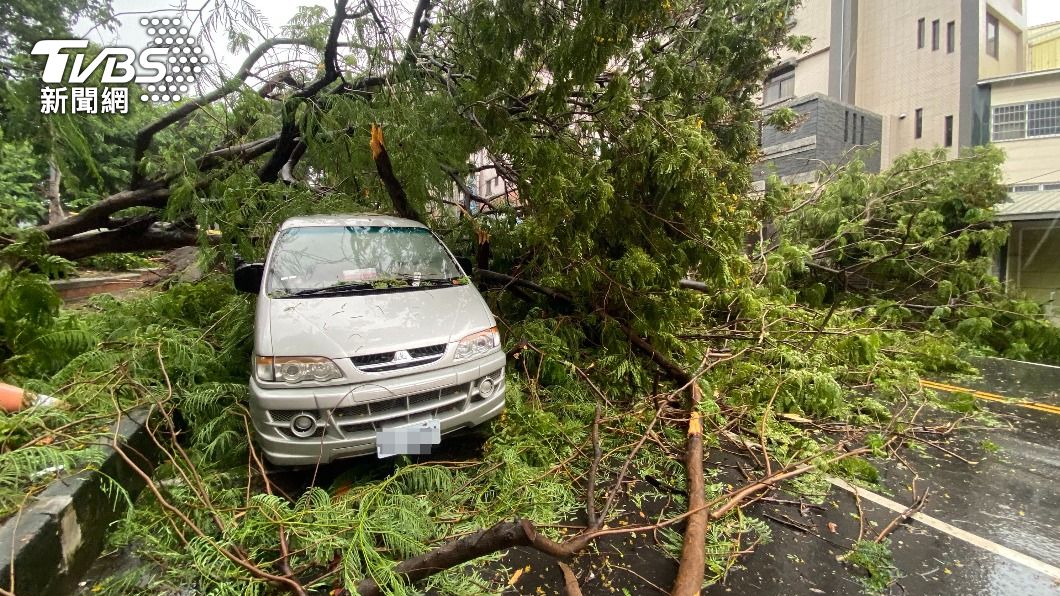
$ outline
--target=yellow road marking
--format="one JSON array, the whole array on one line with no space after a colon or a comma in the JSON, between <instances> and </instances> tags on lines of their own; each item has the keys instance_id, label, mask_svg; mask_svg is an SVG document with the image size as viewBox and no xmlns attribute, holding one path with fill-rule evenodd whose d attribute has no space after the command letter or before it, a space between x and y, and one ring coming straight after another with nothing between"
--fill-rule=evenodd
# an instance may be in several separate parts
<instances>
[{"instance_id":1,"label":"yellow road marking","mask_svg":"<svg viewBox=\"0 0 1060 596\"><path fill-rule=\"evenodd\" d=\"M1060 406L1022 399L1008 398L1001 395L943 383L922 379L920 382L923 387L954 393L967 393L978 399L988 400L1045 412L1060 415Z\"/></svg>"}]
</instances>

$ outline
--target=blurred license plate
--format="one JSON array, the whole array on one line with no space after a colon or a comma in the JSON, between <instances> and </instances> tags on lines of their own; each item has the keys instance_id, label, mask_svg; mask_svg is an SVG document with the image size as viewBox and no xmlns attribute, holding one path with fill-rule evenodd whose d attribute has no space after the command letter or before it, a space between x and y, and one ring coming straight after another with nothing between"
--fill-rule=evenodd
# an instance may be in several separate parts
<instances>
[{"instance_id":1,"label":"blurred license plate","mask_svg":"<svg viewBox=\"0 0 1060 596\"><path fill-rule=\"evenodd\" d=\"M429 454L432 446L439 444L441 437L439 419L429 419L409 424L385 429L376 432L377 457L382 458L401 454L414 455L420 455Z\"/></svg>"}]
</instances>

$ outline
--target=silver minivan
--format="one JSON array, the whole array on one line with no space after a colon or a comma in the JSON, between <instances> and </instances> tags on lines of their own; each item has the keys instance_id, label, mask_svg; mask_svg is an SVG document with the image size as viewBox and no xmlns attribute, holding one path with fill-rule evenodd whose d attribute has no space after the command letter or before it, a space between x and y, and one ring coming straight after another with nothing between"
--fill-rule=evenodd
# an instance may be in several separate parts
<instances>
[{"instance_id":1,"label":"silver minivan","mask_svg":"<svg viewBox=\"0 0 1060 596\"><path fill-rule=\"evenodd\" d=\"M428 228L416 221L377 215L333 215L290 218L280 226L264 263L244 264L235 270L235 284L239 290L257 293L253 364L250 382L250 408L258 442L268 460L278 465L307 465L375 452L379 456L425 453L447 433L480 424L498 415L504 407L505 360L494 316L456 258Z\"/></svg>"}]
</instances>

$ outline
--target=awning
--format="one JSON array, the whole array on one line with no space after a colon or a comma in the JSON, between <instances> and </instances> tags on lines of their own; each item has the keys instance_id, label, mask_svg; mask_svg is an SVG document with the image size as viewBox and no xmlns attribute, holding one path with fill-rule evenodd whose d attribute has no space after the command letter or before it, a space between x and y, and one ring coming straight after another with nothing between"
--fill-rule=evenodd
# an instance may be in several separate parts
<instances>
[{"instance_id":1,"label":"awning","mask_svg":"<svg viewBox=\"0 0 1060 596\"><path fill-rule=\"evenodd\" d=\"M996 220L1003 221L1052 220L1060 217L1060 190L1052 191L1020 192L1010 193L1008 201L996 206Z\"/></svg>"}]
</instances>

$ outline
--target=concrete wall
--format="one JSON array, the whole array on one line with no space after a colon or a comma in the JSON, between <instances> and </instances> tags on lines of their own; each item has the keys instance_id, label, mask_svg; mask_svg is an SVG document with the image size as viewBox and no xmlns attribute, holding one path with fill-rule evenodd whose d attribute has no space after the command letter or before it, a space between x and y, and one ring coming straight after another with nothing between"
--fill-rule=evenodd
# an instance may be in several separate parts
<instances>
[{"instance_id":1,"label":"concrete wall","mask_svg":"<svg viewBox=\"0 0 1060 596\"><path fill-rule=\"evenodd\" d=\"M914 148L928 149L943 144L945 116L953 115L956 147L961 125L961 57L964 50L961 37L961 3L953 0L896 0L885 2L862 2L859 7L858 55L857 60L858 79L854 104L883 115L887 120L887 138L882 157L885 170L898 155ZM948 54L946 42L947 24L950 20L956 23L958 51ZM915 139L915 113L918 108L924 109L923 134L920 139ZM932 23L935 19L940 21L940 50L932 50ZM918 48L917 37L918 21L925 18L926 38L924 48Z\"/></svg>"},{"instance_id":2,"label":"concrete wall","mask_svg":"<svg viewBox=\"0 0 1060 596\"><path fill-rule=\"evenodd\" d=\"M815 94L790 101L787 105L799 114L803 121L797 129L790 131L783 131L768 127L763 127L761 143L764 157L754 171L756 180L763 180L772 170L783 178L800 181L805 178L799 175L811 173L828 164L844 163L852 157L864 138L864 146L869 146L880 142L882 131L882 119L877 115L855 107L837 102L821 94ZM878 173L880 166L879 151L875 151L865 157L866 169Z\"/></svg>"},{"instance_id":3,"label":"concrete wall","mask_svg":"<svg viewBox=\"0 0 1060 596\"><path fill-rule=\"evenodd\" d=\"M831 9L832 0L805 0L794 14L795 23L791 33L795 35L812 37L812 44L803 52L798 54L786 49L782 50L779 56L781 61L794 58L796 59L828 49L830 45Z\"/></svg>"},{"instance_id":4,"label":"concrete wall","mask_svg":"<svg viewBox=\"0 0 1060 596\"><path fill-rule=\"evenodd\" d=\"M827 92L829 81L829 61L831 8L832 0L806 0L793 14L794 23L791 34L810 37L812 41L804 51L796 53L786 48L777 53L777 65L784 68L794 67L794 98L818 92Z\"/></svg>"},{"instance_id":5,"label":"concrete wall","mask_svg":"<svg viewBox=\"0 0 1060 596\"><path fill-rule=\"evenodd\" d=\"M881 167L888 168L897 156L914 148L929 149L944 145L946 118L953 117L954 134L950 155L956 157L960 147L971 145L983 138L986 98L977 86L978 79L1018 72L1026 66L1026 20L1024 0L807 0L795 14L794 34L813 37L810 49L798 56L787 50L778 57L795 68L795 97L818 92L882 116ZM985 55L986 19L988 12L999 20L999 57ZM948 23L955 23L955 52L947 52ZM922 136L915 138L915 110L923 109ZM917 47L918 20L925 21L925 48ZM933 50L933 21L939 21L939 50Z\"/></svg>"},{"instance_id":6,"label":"concrete wall","mask_svg":"<svg viewBox=\"0 0 1060 596\"><path fill-rule=\"evenodd\" d=\"M990 82L992 103L995 106L1032 101L1060 98L1060 73L1051 75L1043 74L1028 78L1021 78L1013 80Z\"/></svg>"},{"instance_id":7,"label":"concrete wall","mask_svg":"<svg viewBox=\"0 0 1060 596\"><path fill-rule=\"evenodd\" d=\"M988 0L980 2L978 19L979 25L979 78L986 78L1019 72L1026 70L1026 50L1024 32L1026 28L1025 8L1022 12L1017 8L1023 8L1010 0ZM1000 35L999 54L997 58L986 55L986 16L988 11L998 18Z\"/></svg>"},{"instance_id":8,"label":"concrete wall","mask_svg":"<svg viewBox=\"0 0 1060 596\"><path fill-rule=\"evenodd\" d=\"M799 97L815 93L822 93L827 91L829 84L829 55L826 50L799 61L795 70L795 96Z\"/></svg>"},{"instance_id":9,"label":"concrete wall","mask_svg":"<svg viewBox=\"0 0 1060 596\"><path fill-rule=\"evenodd\" d=\"M1060 144L1060 137L1047 137L1039 139L1031 139L1000 142L996 144L1005 152L1006 160L1002 167L1003 177L1004 182L1011 184L1028 184L1060 181Z\"/></svg>"},{"instance_id":10,"label":"concrete wall","mask_svg":"<svg viewBox=\"0 0 1060 596\"><path fill-rule=\"evenodd\" d=\"M1060 305L1056 304L1060 297L1060 261L1057 257L1060 253L1060 227L1051 230L1048 222L1014 222L1008 246L1007 281L1010 288L1018 289L1034 301L1044 305L1048 314L1060 324Z\"/></svg>"},{"instance_id":11,"label":"concrete wall","mask_svg":"<svg viewBox=\"0 0 1060 596\"><path fill-rule=\"evenodd\" d=\"M1060 181L1060 136L1047 136L1005 141L994 141L996 145L1006 152L1006 160L1002 167L1004 181L1009 184ZM990 82L991 106L998 106L1050 99L1060 99L1060 73L1051 74L1045 73L1036 76Z\"/></svg>"}]
</instances>

